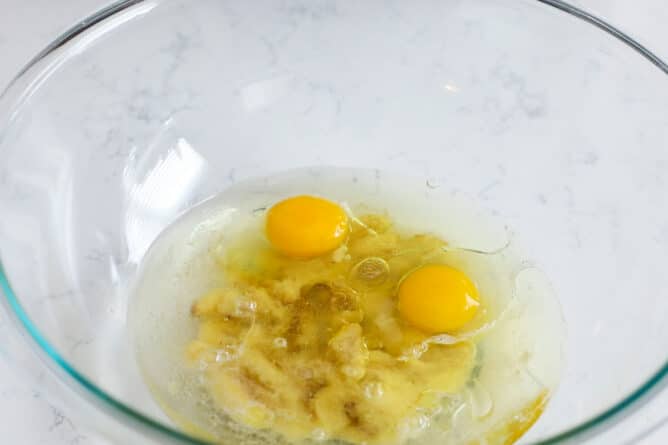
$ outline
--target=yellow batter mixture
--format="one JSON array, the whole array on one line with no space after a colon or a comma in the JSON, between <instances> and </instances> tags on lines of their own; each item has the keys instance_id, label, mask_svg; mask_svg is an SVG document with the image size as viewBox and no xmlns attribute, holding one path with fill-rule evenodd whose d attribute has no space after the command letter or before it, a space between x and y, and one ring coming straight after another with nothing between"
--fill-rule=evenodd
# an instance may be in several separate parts
<instances>
[{"instance_id":1,"label":"yellow batter mixture","mask_svg":"<svg viewBox=\"0 0 668 445\"><path fill-rule=\"evenodd\" d=\"M424 264L444 264L443 240L430 235L410 234L397 230L386 215L369 214L349 222L345 243L325 254L305 252L301 259L283 254L269 243L260 229L250 230L219 253L220 272L225 278L226 286L209 292L192 305L192 315L199 321L199 333L187 350L188 361L204 370L206 385L220 409L240 423L256 428L268 428L290 439L317 438L335 438L357 443L396 443L409 436L439 411L444 395L459 392L467 383L475 363L476 346L467 341L452 345L432 345L417 354L408 353L432 334L408 324L397 308L397 292L402 278Z\"/></svg>"}]
</instances>

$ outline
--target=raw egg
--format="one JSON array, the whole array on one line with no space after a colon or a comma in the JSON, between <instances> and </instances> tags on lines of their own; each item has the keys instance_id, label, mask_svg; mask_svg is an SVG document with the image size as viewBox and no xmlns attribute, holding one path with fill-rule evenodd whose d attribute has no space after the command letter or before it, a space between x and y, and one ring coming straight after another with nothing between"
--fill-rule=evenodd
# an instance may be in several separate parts
<instances>
[{"instance_id":1,"label":"raw egg","mask_svg":"<svg viewBox=\"0 0 668 445\"><path fill-rule=\"evenodd\" d=\"M266 234L273 247L288 257L302 258L313 258L332 251L342 244L348 232L348 218L344 210L335 203L319 197L302 195L289 198L281 201L271 207L267 213L266 222Z\"/></svg>"},{"instance_id":2,"label":"raw egg","mask_svg":"<svg viewBox=\"0 0 668 445\"><path fill-rule=\"evenodd\" d=\"M288 445L314 442L384 445L463 443L511 444L541 415L558 383L561 369L563 324L558 303L541 271L532 266L504 226L464 195L428 186L424 180L409 180L383 171L324 167L294 170L240 182L182 216L158 236L141 264L129 311L139 364L147 385L163 410L187 431L214 442Z\"/></svg>"},{"instance_id":3,"label":"raw egg","mask_svg":"<svg viewBox=\"0 0 668 445\"><path fill-rule=\"evenodd\" d=\"M400 284L398 295L398 309L402 316L411 324L429 333L452 333L464 327L475 315L480 305L478 291L474 283L462 272L454 268L444 265L426 265L410 273Z\"/></svg>"}]
</instances>

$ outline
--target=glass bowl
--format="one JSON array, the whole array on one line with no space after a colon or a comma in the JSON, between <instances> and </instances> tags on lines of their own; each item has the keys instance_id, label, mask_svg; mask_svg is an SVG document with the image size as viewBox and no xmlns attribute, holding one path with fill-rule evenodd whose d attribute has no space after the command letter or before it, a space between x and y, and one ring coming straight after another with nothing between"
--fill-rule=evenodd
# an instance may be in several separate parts
<instances>
[{"instance_id":1,"label":"glass bowl","mask_svg":"<svg viewBox=\"0 0 668 445\"><path fill-rule=\"evenodd\" d=\"M545 444L583 441L635 410L666 382L668 343L665 265L668 259L668 160L664 149L668 136L668 67L647 50L598 19L558 1L511 0L383 1L289 0L262 2L130 0L119 2L80 22L37 56L12 82L0 100L0 280L3 304L14 323L3 331L9 356L26 377L31 376L102 438L121 443L201 443L176 429L151 400L138 373L126 327L127 294L144 253L159 232L184 211L242 179L302 166L321 165L381 169L423 179L432 185L474 196L520 235L531 256L551 278L562 303L568 331L568 363L561 386L546 412L521 443Z\"/></svg>"}]
</instances>

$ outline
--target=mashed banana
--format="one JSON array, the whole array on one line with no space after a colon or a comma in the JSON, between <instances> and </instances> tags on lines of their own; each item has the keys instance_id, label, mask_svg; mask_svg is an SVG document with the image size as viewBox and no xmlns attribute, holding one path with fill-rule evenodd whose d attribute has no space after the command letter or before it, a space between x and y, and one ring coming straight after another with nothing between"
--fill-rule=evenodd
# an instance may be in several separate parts
<instances>
[{"instance_id":1,"label":"mashed banana","mask_svg":"<svg viewBox=\"0 0 668 445\"><path fill-rule=\"evenodd\" d=\"M476 359L476 346L466 341L451 345L423 345L427 335L405 324L396 312L396 289L402 277L420 265L442 260L444 242L435 236L406 234L397 230L385 215L369 214L353 222L347 243L329 255L307 260L294 260L276 254L256 230L250 230L234 243L218 253L220 272L225 278L225 286L211 290L192 306L192 314L198 321L198 336L188 345L187 356L190 363L204 372L206 386L220 409L235 420L250 427L275 431L292 440L333 438L358 443L396 443L424 427L441 409L444 396L461 391L470 378Z\"/></svg>"}]
</instances>

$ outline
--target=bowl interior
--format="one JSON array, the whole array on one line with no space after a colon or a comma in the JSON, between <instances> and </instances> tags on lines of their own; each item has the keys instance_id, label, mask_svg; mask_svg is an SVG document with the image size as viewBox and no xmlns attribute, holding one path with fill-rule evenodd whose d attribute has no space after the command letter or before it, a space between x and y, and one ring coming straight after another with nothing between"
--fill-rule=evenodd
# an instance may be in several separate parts
<instances>
[{"instance_id":1,"label":"bowl interior","mask_svg":"<svg viewBox=\"0 0 668 445\"><path fill-rule=\"evenodd\" d=\"M668 211L665 207L668 172L664 143L668 138L668 92L666 75L631 48L582 21L536 1L489 0L350 3L343 1L201 2L147 0L128 3L46 54L14 83L2 99L0 141L0 257L14 294L33 326L65 361L114 399L158 422L169 422L150 399L137 372L125 325L128 293L142 257L157 234L186 209L242 179L309 165L374 168L414 177L474 197L507 222L552 281L562 303L568 330L568 365L559 391L525 442L538 442L567 432L611 408L626 408L625 398L649 382L666 363L668 328L664 300L668 282Z\"/></svg>"}]
</instances>

